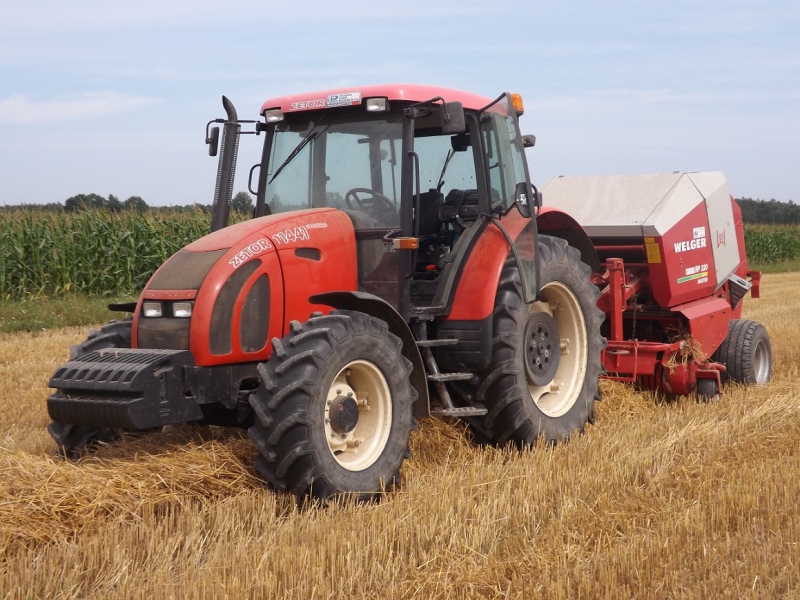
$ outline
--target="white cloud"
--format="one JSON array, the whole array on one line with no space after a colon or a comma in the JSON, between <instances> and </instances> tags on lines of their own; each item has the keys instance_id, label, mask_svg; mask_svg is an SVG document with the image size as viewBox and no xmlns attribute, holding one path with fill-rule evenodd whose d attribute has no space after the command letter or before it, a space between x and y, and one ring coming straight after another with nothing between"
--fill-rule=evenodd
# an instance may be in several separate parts
<instances>
[{"instance_id":1,"label":"white cloud","mask_svg":"<svg viewBox=\"0 0 800 600\"><path fill-rule=\"evenodd\" d=\"M88 93L42 101L32 101L22 94L14 94L0 102L0 123L20 124L25 123L48 123L81 120L129 112L148 107L161 102L154 98L132 96L107 91Z\"/></svg>"}]
</instances>

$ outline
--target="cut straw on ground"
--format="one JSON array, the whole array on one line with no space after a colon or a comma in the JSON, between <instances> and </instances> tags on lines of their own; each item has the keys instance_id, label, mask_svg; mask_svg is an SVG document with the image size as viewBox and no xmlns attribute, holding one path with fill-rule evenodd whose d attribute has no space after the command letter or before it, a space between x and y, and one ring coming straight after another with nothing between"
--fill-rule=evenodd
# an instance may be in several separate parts
<instances>
[{"instance_id":1,"label":"cut straw on ground","mask_svg":"<svg viewBox=\"0 0 800 600\"><path fill-rule=\"evenodd\" d=\"M255 452L245 433L184 425L107 446L73 464L53 457L55 447L46 432L46 381L85 332L79 328L0 336L0 598L280 598L753 598L800 597L800 372L800 273L764 276L761 300L746 299L746 316L762 322L771 334L775 356L775 380L763 388L729 387L720 401L703 404L690 397L667 401L610 381L602 384L605 399L596 406L596 422L586 433L552 449L539 446L525 452L474 446L462 425L427 419L412 437L413 459L403 467L403 486L375 504L355 505L345 502L323 508L299 505L292 497L268 490L252 468Z\"/></svg>"}]
</instances>

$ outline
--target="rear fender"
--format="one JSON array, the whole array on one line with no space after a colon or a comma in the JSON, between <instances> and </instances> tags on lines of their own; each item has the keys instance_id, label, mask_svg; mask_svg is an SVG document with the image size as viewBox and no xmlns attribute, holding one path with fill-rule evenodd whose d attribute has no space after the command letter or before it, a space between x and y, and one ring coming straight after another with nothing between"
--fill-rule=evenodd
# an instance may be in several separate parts
<instances>
[{"instance_id":1,"label":"rear fender","mask_svg":"<svg viewBox=\"0 0 800 600\"><path fill-rule=\"evenodd\" d=\"M390 332L399 337L403 344L402 353L413 365L410 381L417 392L418 396L413 407L413 414L415 418L425 418L430 416L430 405L426 375L423 361L414 337L408 325L397 311L386 301L376 296L364 292L337 291L313 295L308 300L315 304L323 304L336 309L357 311L379 319L387 323Z\"/></svg>"},{"instance_id":2,"label":"rear fender","mask_svg":"<svg viewBox=\"0 0 800 600\"><path fill-rule=\"evenodd\" d=\"M598 254L590 238L581 225L570 215L558 209L551 207L543 207L537 217L537 228L539 233L563 239L580 252L582 261L591 267L593 272L599 272L601 267Z\"/></svg>"},{"instance_id":3,"label":"rear fender","mask_svg":"<svg viewBox=\"0 0 800 600\"><path fill-rule=\"evenodd\" d=\"M445 320L452 321L482 321L491 315L493 311L497 287L502 269L510 249L505 236L494 223L490 223L481 234L468 256L459 280L452 307ZM516 240L525 227L531 223L530 219L522 217L515 208L509 212L500 222L503 228L511 239Z\"/></svg>"},{"instance_id":4,"label":"rear fender","mask_svg":"<svg viewBox=\"0 0 800 600\"><path fill-rule=\"evenodd\" d=\"M459 282L452 309L446 320L461 321L482 321L492 314L501 271L511 248L505 238L495 225L491 223L481 235L470 255ZM538 233L565 239L569 244L579 250L583 261L596 271L600 269L599 257L589 237L576 220L564 212L548 207L542 209L537 217L536 224ZM512 210L502 219L501 224L512 239L516 240L524 231L530 220L523 217L516 210Z\"/></svg>"}]
</instances>

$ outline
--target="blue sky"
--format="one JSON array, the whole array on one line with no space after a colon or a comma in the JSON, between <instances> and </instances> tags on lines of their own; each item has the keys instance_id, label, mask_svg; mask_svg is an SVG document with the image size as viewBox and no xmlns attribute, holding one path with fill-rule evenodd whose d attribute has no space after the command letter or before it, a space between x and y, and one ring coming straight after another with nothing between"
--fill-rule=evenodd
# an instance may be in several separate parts
<instances>
[{"instance_id":1,"label":"blue sky","mask_svg":"<svg viewBox=\"0 0 800 600\"><path fill-rule=\"evenodd\" d=\"M0 204L60 202L77 193L142 197L150 204L212 203L217 160L208 157L203 140L206 121L224 115L219 97L225 93L236 105L240 118L254 118L267 97L302 91L390 82L424 83L464 89L493 97L504 91L520 92L525 98L524 132L537 134L537 147L527 152L533 178L538 185L555 175L606 174L719 170L727 174L733 195L800 202L800 3L796 0L748 1L601 2L357 0L182 2L142 0L128 3L88 0L33 0L27 3L0 0ZM235 190L245 189L247 171L260 153L253 137L243 139Z\"/></svg>"}]
</instances>

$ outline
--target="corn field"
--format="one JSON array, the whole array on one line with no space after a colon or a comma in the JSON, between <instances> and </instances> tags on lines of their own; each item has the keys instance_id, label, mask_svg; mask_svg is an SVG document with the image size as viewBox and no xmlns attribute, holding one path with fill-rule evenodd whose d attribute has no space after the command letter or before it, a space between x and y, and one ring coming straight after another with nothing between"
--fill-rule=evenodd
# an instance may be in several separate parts
<instances>
[{"instance_id":1,"label":"corn field","mask_svg":"<svg viewBox=\"0 0 800 600\"><path fill-rule=\"evenodd\" d=\"M788 260L800 259L800 228L796 225L747 225L745 229L745 242L749 262L755 264L773 264Z\"/></svg>"},{"instance_id":2,"label":"corn field","mask_svg":"<svg viewBox=\"0 0 800 600\"><path fill-rule=\"evenodd\" d=\"M209 228L209 216L201 212L191 213L182 212L118 213L88 210L73 214L38 211L20 211L0 213L0 289L5 300L17 299L29 296L55 296L70 292L98 295L109 295L141 290L154 272L166 259L185 245L207 233Z\"/></svg>"},{"instance_id":3,"label":"corn field","mask_svg":"<svg viewBox=\"0 0 800 600\"><path fill-rule=\"evenodd\" d=\"M26 211L0 212L0 297L6 300L43 296L57 296L72 292L103 296L136 293L141 290L155 271L166 259L185 245L207 233L209 228L209 215L199 212L133 212L113 213L90 209L77 213L61 213L34 210ZM800 228L793 226L747 225L744 230L749 263L768 264L800 258Z\"/></svg>"}]
</instances>

